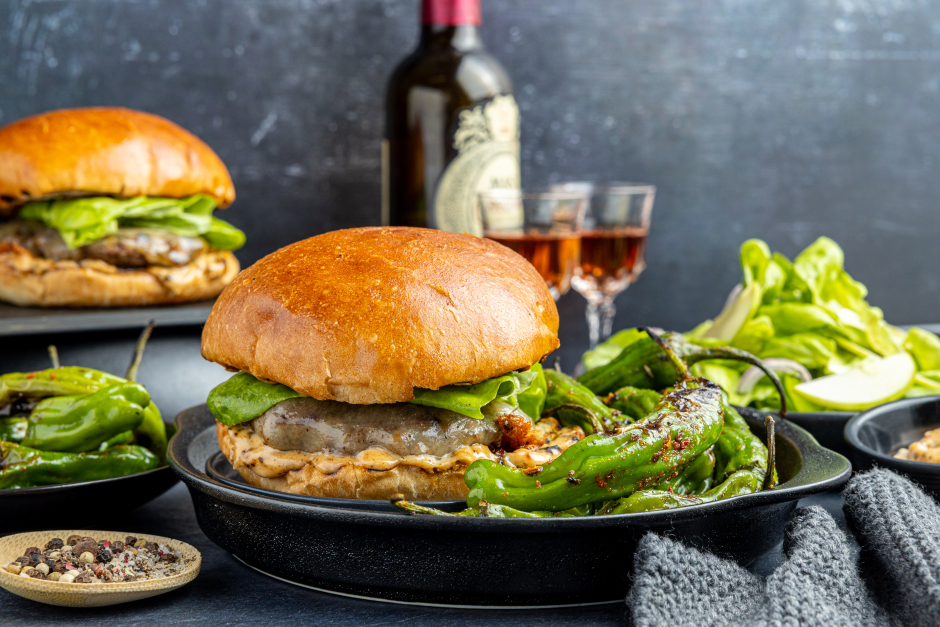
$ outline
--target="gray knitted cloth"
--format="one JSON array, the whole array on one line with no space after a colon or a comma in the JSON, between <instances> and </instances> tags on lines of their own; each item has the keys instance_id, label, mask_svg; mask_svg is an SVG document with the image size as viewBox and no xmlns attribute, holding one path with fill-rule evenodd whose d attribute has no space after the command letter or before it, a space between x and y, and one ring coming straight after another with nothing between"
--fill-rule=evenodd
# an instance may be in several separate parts
<instances>
[{"instance_id":1,"label":"gray knitted cloth","mask_svg":"<svg viewBox=\"0 0 940 627\"><path fill-rule=\"evenodd\" d=\"M795 510L786 530L784 542L785 562L764 580L730 561L688 547L669 538L650 533L641 540L635 561L633 586L627 598L629 621L636 627L704 627L724 625L811 627L857 625L863 627L940 626L940 505L905 478L884 469L854 476L844 491L844 512L863 549L860 560L845 534L826 511L817 506Z\"/></svg>"}]
</instances>

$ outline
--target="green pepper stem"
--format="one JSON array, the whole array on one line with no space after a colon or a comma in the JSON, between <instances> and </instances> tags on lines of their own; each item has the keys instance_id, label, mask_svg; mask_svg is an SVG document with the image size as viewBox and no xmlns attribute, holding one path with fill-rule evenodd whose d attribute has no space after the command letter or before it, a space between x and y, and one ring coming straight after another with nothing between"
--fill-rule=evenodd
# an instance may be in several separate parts
<instances>
[{"instance_id":1,"label":"green pepper stem","mask_svg":"<svg viewBox=\"0 0 940 627\"><path fill-rule=\"evenodd\" d=\"M152 333L156 323L152 319L142 331L136 344L130 365L125 375L125 379L129 381L135 381L137 376L138 369L141 362L145 346Z\"/></svg>"},{"instance_id":2,"label":"green pepper stem","mask_svg":"<svg viewBox=\"0 0 940 627\"><path fill-rule=\"evenodd\" d=\"M391 497L390 501L392 505L401 509L410 514L419 514L441 516L456 516L442 510L419 505L405 500L402 494L396 494Z\"/></svg>"},{"instance_id":3,"label":"green pepper stem","mask_svg":"<svg viewBox=\"0 0 940 627\"><path fill-rule=\"evenodd\" d=\"M781 407L779 413L780 417L785 417L787 413L786 395L782 384L776 372L757 357L745 351L726 346L718 347L697 347L696 351L698 359L724 359L740 361L751 364L762 370L771 381L775 387L780 398Z\"/></svg>"},{"instance_id":4,"label":"green pepper stem","mask_svg":"<svg viewBox=\"0 0 940 627\"><path fill-rule=\"evenodd\" d=\"M763 483L762 490L768 490L774 488L777 483L775 468L775 422L772 416L768 415L765 418L765 425L767 432L767 447L768 451L767 462L767 468Z\"/></svg>"},{"instance_id":5,"label":"green pepper stem","mask_svg":"<svg viewBox=\"0 0 940 627\"><path fill-rule=\"evenodd\" d=\"M666 341L649 327L640 327L640 329L648 334L653 340L665 353L676 369L678 378L682 380L688 380L690 376L688 365Z\"/></svg>"},{"instance_id":6,"label":"green pepper stem","mask_svg":"<svg viewBox=\"0 0 940 627\"><path fill-rule=\"evenodd\" d=\"M605 431L606 427L594 412L582 406L573 404L564 404L543 412L542 417L553 417L562 411L573 411L586 417L590 422L594 430L594 433L599 434Z\"/></svg>"},{"instance_id":7,"label":"green pepper stem","mask_svg":"<svg viewBox=\"0 0 940 627\"><path fill-rule=\"evenodd\" d=\"M56 345L49 345L48 348L49 355L54 369L60 368L60 362L58 353Z\"/></svg>"}]
</instances>

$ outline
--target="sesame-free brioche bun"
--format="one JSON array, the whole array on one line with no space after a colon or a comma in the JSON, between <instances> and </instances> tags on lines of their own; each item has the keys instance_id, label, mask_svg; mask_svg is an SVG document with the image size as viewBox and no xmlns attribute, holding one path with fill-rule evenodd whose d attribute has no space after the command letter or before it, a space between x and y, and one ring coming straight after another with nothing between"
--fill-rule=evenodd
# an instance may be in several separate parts
<instances>
[{"instance_id":1,"label":"sesame-free brioche bun","mask_svg":"<svg viewBox=\"0 0 940 627\"><path fill-rule=\"evenodd\" d=\"M0 129L0 217L12 215L18 205L31 201L64 197L97 196L133 197L142 195L178 198L201 193L213 196L221 208L230 205L235 197L233 183L225 166L212 149L196 136L170 121L155 115L123 108L80 108L54 111L19 120Z\"/></svg>"},{"instance_id":2,"label":"sesame-free brioche bun","mask_svg":"<svg viewBox=\"0 0 940 627\"><path fill-rule=\"evenodd\" d=\"M311 398L361 404L404 402L413 398L413 388L437 389L450 383L476 383L535 363L559 346L557 309L543 279L522 256L493 241L471 236L418 228L358 228L327 233L281 248L240 273L219 297L209 316L202 337L202 356L233 370L243 370L263 380L282 383Z\"/></svg>"}]
</instances>

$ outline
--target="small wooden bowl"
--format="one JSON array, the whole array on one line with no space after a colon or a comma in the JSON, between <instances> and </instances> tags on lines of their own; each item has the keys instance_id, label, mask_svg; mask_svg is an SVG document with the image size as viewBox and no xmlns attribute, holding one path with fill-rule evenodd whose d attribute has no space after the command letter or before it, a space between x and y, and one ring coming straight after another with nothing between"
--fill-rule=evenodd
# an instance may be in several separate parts
<instances>
[{"instance_id":1,"label":"small wooden bowl","mask_svg":"<svg viewBox=\"0 0 940 627\"><path fill-rule=\"evenodd\" d=\"M200 573L201 553L190 545L173 539L153 535L95 530L52 530L47 531L20 533L0 538L0 587L12 593L41 603L69 607L99 607L135 601L165 593L183 586L193 580ZM27 547L34 546L42 548L52 537L65 539L72 535L90 536L97 539L118 540L130 535L167 546L182 553L184 559L195 558L184 570L172 576L156 579L130 582L95 584L62 583L18 576L8 572L2 567L21 556Z\"/></svg>"}]
</instances>

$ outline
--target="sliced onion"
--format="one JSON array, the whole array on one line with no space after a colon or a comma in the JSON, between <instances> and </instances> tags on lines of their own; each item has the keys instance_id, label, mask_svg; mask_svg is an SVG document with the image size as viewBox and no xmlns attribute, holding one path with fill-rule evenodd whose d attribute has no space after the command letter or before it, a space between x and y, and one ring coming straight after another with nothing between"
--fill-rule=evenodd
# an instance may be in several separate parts
<instances>
[{"instance_id":1,"label":"sliced onion","mask_svg":"<svg viewBox=\"0 0 940 627\"><path fill-rule=\"evenodd\" d=\"M770 358L762 360L768 367L778 373L785 373L797 375L804 383L813 380L810 372L800 363L790 359L780 358ZM754 387L766 374L756 366L751 366L740 378L737 388L737 393L742 394L749 393Z\"/></svg>"}]
</instances>

